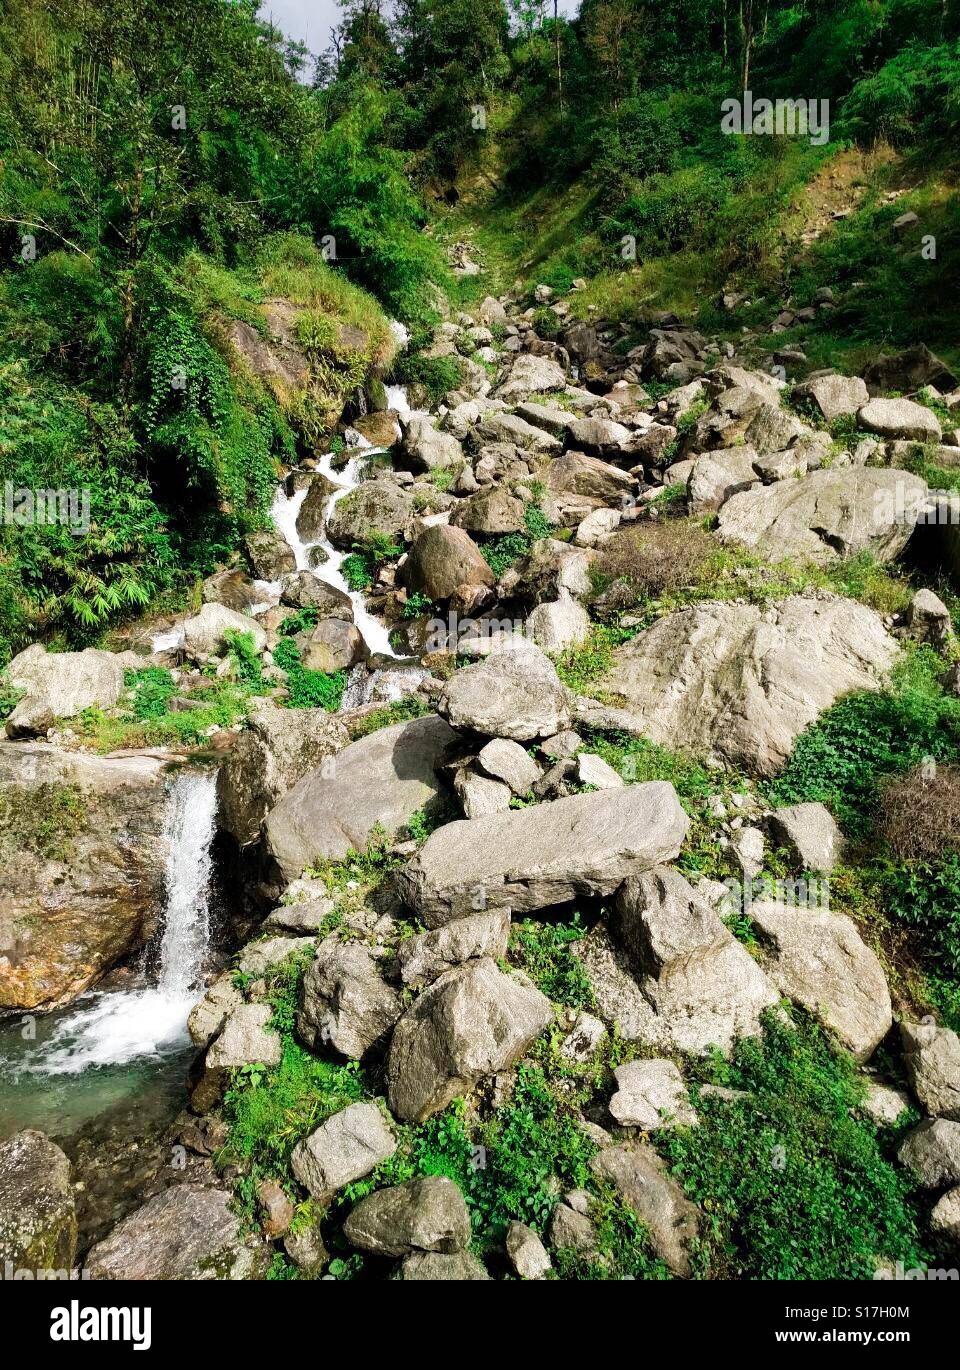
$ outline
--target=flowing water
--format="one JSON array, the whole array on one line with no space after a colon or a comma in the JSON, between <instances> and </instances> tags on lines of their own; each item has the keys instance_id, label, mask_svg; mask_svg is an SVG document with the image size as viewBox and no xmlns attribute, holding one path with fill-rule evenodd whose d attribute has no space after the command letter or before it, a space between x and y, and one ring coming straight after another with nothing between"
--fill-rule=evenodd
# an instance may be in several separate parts
<instances>
[{"instance_id":1,"label":"flowing water","mask_svg":"<svg viewBox=\"0 0 960 1370\"><path fill-rule=\"evenodd\" d=\"M182 1093L187 1066L193 1054L185 1023L200 994L210 943L211 850L216 820L216 773L194 770L180 773L171 784L166 828L165 905L156 981L123 991L96 991L83 995L68 1009L40 1017L15 1019L0 1032L0 1136L26 1126L39 1127L57 1137L69 1136L88 1120L129 1100L139 1110L144 1092L151 1094L150 1107L161 1108Z\"/></svg>"},{"instance_id":2,"label":"flowing water","mask_svg":"<svg viewBox=\"0 0 960 1370\"><path fill-rule=\"evenodd\" d=\"M311 571L322 582L349 595L353 606L354 620L371 653L395 658L397 654L391 646L387 627L367 610L363 594L351 590L340 569L347 554L332 545L325 529L318 540L305 543L297 528L297 519L307 494L307 486L288 496L282 484L277 490L271 512L276 527L292 548L298 569ZM349 458L342 470L335 474L332 465L336 455L330 452L321 458L317 467L319 473L337 487L328 500L325 512L325 525L337 503L358 487L362 468L374 449L365 447ZM311 564L310 552L318 547L327 558L317 565Z\"/></svg>"}]
</instances>

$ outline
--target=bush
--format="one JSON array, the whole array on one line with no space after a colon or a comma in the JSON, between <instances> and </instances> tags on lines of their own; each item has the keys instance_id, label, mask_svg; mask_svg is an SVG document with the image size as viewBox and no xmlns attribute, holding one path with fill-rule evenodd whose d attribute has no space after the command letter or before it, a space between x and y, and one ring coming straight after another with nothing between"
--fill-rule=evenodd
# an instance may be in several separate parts
<instances>
[{"instance_id":1,"label":"bush","mask_svg":"<svg viewBox=\"0 0 960 1370\"><path fill-rule=\"evenodd\" d=\"M572 951L572 946L583 938L586 932L576 912L569 922L545 922L528 919L512 925L510 946L511 956L518 966L527 973L541 991L556 1003L574 1008L593 1008L594 1000L589 979L582 964Z\"/></svg>"},{"instance_id":2,"label":"bush","mask_svg":"<svg viewBox=\"0 0 960 1370\"><path fill-rule=\"evenodd\" d=\"M287 708L323 708L334 713L340 708L347 679L346 672L342 670L331 674L303 667L299 650L291 638L285 637L273 651L274 663L287 674L287 687L288 691Z\"/></svg>"},{"instance_id":3,"label":"bush","mask_svg":"<svg viewBox=\"0 0 960 1370\"><path fill-rule=\"evenodd\" d=\"M824 802L852 837L864 837L876 819L880 801L880 781L893 773L906 771L932 756L938 763L960 761L960 699L945 693L937 681L943 664L930 648L920 649L911 654L896 672L893 687L880 692L855 694L838 702L800 736L781 776L766 787L767 799L774 805L813 801Z\"/></svg>"},{"instance_id":4,"label":"bush","mask_svg":"<svg viewBox=\"0 0 960 1370\"><path fill-rule=\"evenodd\" d=\"M420 384L425 388L431 408L438 406L449 391L457 389L463 377L462 360L456 356L427 357L419 353L406 353L398 358L393 368L392 379L402 385Z\"/></svg>"},{"instance_id":5,"label":"bush","mask_svg":"<svg viewBox=\"0 0 960 1370\"><path fill-rule=\"evenodd\" d=\"M600 589L620 582L629 589L635 602L648 597L656 598L685 588L698 581L716 554L716 547L706 530L690 523L669 521L632 526L618 531L612 540L600 549L591 571Z\"/></svg>"},{"instance_id":6,"label":"bush","mask_svg":"<svg viewBox=\"0 0 960 1370\"><path fill-rule=\"evenodd\" d=\"M960 848L960 767L947 765L924 766L902 777L889 781L882 790L879 832L898 859L908 861L932 861Z\"/></svg>"}]
</instances>

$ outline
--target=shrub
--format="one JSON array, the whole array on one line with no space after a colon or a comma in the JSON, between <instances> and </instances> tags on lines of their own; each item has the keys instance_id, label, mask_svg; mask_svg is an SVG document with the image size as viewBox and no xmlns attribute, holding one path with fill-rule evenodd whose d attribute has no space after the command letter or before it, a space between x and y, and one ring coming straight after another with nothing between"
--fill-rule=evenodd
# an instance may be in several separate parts
<instances>
[{"instance_id":1,"label":"shrub","mask_svg":"<svg viewBox=\"0 0 960 1370\"><path fill-rule=\"evenodd\" d=\"M882 791L879 831L897 858L902 860L931 861L960 848L960 766L943 765L930 767L923 766L884 785Z\"/></svg>"},{"instance_id":2,"label":"shrub","mask_svg":"<svg viewBox=\"0 0 960 1370\"><path fill-rule=\"evenodd\" d=\"M287 674L287 687L288 691L287 708L311 708L320 707L334 713L340 708L347 678L346 672L342 670L331 674L304 668L299 650L291 638L285 637L276 647L273 653L274 663Z\"/></svg>"},{"instance_id":3,"label":"shrub","mask_svg":"<svg viewBox=\"0 0 960 1370\"><path fill-rule=\"evenodd\" d=\"M601 548L592 569L597 585L604 588L619 582L629 588L635 601L648 597L656 598L688 587L699 579L716 553L715 545L706 531L692 523L667 521L634 526L619 530L612 540Z\"/></svg>"},{"instance_id":4,"label":"shrub","mask_svg":"<svg viewBox=\"0 0 960 1370\"><path fill-rule=\"evenodd\" d=\"M960 760L960 700L944 692L937 681L943 664L932 650L924 647L909 655L897 670L892 687L879 692L854 694L838 702L800 736L780 777L767 786L767 797L773 805L815 801L824 802L853 837L865 836L878 814L881 778L916 767L928 756L946 763Z\"/></svg>"},{"instance_id":5,"label":"shrub","mask_svg":"<svg viewBox=\"0 0 960 1370\"><path fill-rule=\"evenodd\" d=\"M510 948L512 958L553 1002L575 1008L591 1008L595 1004L590 982L582 964L572 952L572 946L583 938L586 931L577 912L568 922L546 922L528 919L512 925Z\"/></svg>"}]
</instances>

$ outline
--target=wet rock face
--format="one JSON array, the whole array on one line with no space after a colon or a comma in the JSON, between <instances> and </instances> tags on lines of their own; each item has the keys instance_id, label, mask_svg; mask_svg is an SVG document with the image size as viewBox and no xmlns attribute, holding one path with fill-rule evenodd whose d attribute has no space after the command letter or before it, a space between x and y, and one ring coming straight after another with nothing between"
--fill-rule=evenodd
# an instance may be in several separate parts
<instances>
[{"instance_id":1,"label":"wet rock face","mask_svg":"<svg viewBox=\"0 0 960 1370\"><path fill-rule=\"evenodd\" d=\"M142 944L152 932L164 897L164 828L167 804L164 763L148 756L106 758L79 752L63 752L51 745L0 743L0 847L5 875L0 893L0 1009L50 1008L69 1003L113 964Z\"/></svg>"},{"instance_id":2,"label":"wet rock face","mask_svg":"<svg viewBox=\"0 0 960 1370\"><path fill-rule=\"evenodd\" d=\"M0 1143L0 1270L9 1262L14 1270L62 1271L73 1269L77 1243L77 1224L69 1161L62 1151L39 1131L25 1130Z\"/></svg>"}]
</instances>

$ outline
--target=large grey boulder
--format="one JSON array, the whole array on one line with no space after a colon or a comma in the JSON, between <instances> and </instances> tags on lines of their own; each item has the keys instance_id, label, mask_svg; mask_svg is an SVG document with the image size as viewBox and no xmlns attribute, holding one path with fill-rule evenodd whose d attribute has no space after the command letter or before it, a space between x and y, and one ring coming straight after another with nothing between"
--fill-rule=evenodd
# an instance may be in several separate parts
<instances>
[{"instance_id":1,"label":"large grey boulder","mask_svg":"<svg viewBox=\"0 0 960 1370\"><path fill-rule=\"evenodd\" d=\"M821 416L829 423L840 417L854 416L867 403L869 396L865 382L858 377L851 377L831 373L814 377L796 386L793 392L794 400L807 401L815 405Z\"/></svg>"},{"instance_id":2,"label":"large grey boulder","mask_svg":"<svg viewBox=\"0 0 960 1370\"><path fill-rule=\"evenodd\" d=\"M516 1274L522 1279L542 1279L551 1271L552 1267L549 1256L540 1238L533 1228L521 1222L511 1221L508 1225L505 1237L506 1252Z\"/></svg>"},{"instance_id":3,"label":"large grey boulder","mask_svg":"<svg viewBox=\"0 0 960 1370\"><path fill-rule=\"evenodd\" d=\"M932 1231L943 1235L955 1241L960 1240L960 1186L956 1186L941 1197L935 1205L930 1214L930 1226Z\"/></svg>"},{"instance_id":4,"label":"large grey boulder","mask_svg":"<svg viewBox=\"0 0 960 1370\"><path fill-rule=\"evenodd\" d=\"M218 774L219 825L242 846L258 840L263 819L281 797L305 776L321 767L349 744L349 735L342 722L323 709L282 709L264 701L250 712L246 728L236 740Z\"/></svg>"},{"instance_id":5,"label":"large grey boulder","mask_svg":"<svg viewBox=\"0 0 960 1370\"><path fill-rule=\"evenodd\" d=\"M657 781L572 796L526 808L447 824L433 832L415 858L397 876L405 900L433 927L487 908L509 908L523 913L582 896L607 896L630 876L677 857L690 823L670 782Z\"/></svg>"},{"instance_id":6,"label":"large grey boulder","mask_svg":"<svg viewBox=\"0 0 960 1370\"><path fill-rule=\"evenodd\" d=\"M352 621L334 617L326 617L295 640L301 652L301 663L304 669L331 674L347 669L369 657L369 649L361 633Z\"/></svg>"},{"instance_id":7,"label":"large grey boulder","mask_svg":"<svg viewBox=\"0 0 960 1370\"><path fill-rule=\"evenodd\" d=\"M24 693L6 720L6 733L12 738L46 733L56 719L72 717L91 707L108 708L116 704L124 687L124 663L118 655L91 648L80 652L50 653L41 644L33 644L11 660L4 673L9 686Z\"/></svg>"},{"instance_id":8,"label":"large grey boulder","mask_svg":"<svg viewBox=\"0 0 960 1370\"><path fill-rule=\"evenodd\" d=\"M438 431L429 417L422 414L412 414L406 419L400 421L403 432L402 452L411 470L421 472L463 464L463 452L458 440L450 434Z\"/></svg>"},{"instance_id":9,"label":"large grey boulder","mask_svg":"<svg viewBox=\"0 0 960 1370\"><path fill-rule=\"evenodd\" d=\"M908 1134L898 1151L898 1160L917 1176L924 1188L939 1188L960 1183L960 1122L943 1119L926 1119Z\"/></svg>"},{"instance_id":10,"label":"large grey boulder","mask_svg":"<svg viewBox=\"0 0 960 1370\"><path fill-rule=\"evenodd\" d=\"M691 514L701 514L716 511L735 493L758 483L758 477L754 463L759 459L753 447L741 446L709 452L696 458L691 468L687 487Z\"/></svg>"},{"instance_id":11,"label":"large grey boulder","mask_svg":"<svg viewBox=\"0 0 960 1370\"><path fill-rule=\"evenodd\" d=\"M436 602L448 599L462 586L492 586L496 580L489 565L467 532L460 528L447 525L434 525L426 529L416 538L401 569L401 579L408 590L426 594L431 601Z\"/></svg>"},{"instance_id":12,"label":"large grey boulder","mask_svg":"<svg viewBox=\"0 0 960 1370\"><path fill-rule=\"evenodd\" d=\"M192 1042L199 1048L206 1048L221 1031L225 1023L232 1013L244 1004L243 993L234 985L232 971L227 971L216 979L190 1013L187 1026Z\"/></svg>"},{"instance_id":13,"label":"large grey boulder","mask_svg":"<svg viewBox=\"0 0 960 1370\"><path fill-rule=\"evenodd\" d=\"M304 869L327 859L341 859L352 850L364 850L374 828L378 825L391 834L438 797L441 787L434 770L457 735L443 720L431 715L383 728L349 745L338 754L331 774L325 774L323 767L308 774L281 798L268 815L264 827L265 846L286 881L298 878Z\"/></svg>"},{"instance_id":14,"label":"large grey boulder","mask_svg":"<svg viewBox=\"0 0 960 1370\"><path fill-rule=\"evenodd\" d=\"M364 1101L352 1104L330 1117L307 1138L296 1145L291 1156L291 1168L296 1178L322 1206L327 1204L341 1187L370 1173L378 1165L392 1156L397 1145L395 1136L375 1102Z\"/></svg>"},{"instance_id":15,"label":"large grey boulder","mask_svg":"<svg viewBox=\"0 0 960 1370\"><path fill-rule=\"evenodd\" d=\"M454 1253L426 1252L415 1252L405 1257L392 1278L403 1281L426 1281L430 1282L447 1281L483 1281L491 1279L480 1261L467 1250Z\"/></svg>"},{"instance_id":16,"label":"large grey boulder","mask_svg":"<svg viewBox=\"0 0 960 1370\"><path fill-rule=\"evenodd\" d=\"M444 927L403 939L398 946L398 955L403 983L414 988L422 988L450 969L467 961L484 957L500 960L506 955L511 927L510 910L496 909L453 920Z\"/></svg>"},{"instance_id":17,"label":"large grey boulder","mask_svg":"<svg viewBox=\"0 0 960 1370\"><path fill-rule=\"evenodd\" d=\"M421 1121L446 1107L454 1098L468 1093L480 1077L509 1069L554 1018L550 1001L529 983L500 971L492 959L484 958L446 972L420 996L395 1027L387 1063L390 1109L406 1122Z\"/></svg>"},{"instance_id":18,"label":"large grey boulder","mask_svg":"<svg viewBox=\"0 0 960 1370\"><path fill-rule=\"evenodd\" d=\"M939 442L942 436L941 426L935 414L928 407L906 399L888 399L874 398L867 403L859 410L859 422L861 427L886 439L896 439Z\"/></svg>"},{"instance_id":19,"label":"large grey boulder","mask_svg":"<svg viewBox=\"0 0 960 1370\"><path fill-rule=\"evenodd\" d=\"M768 901L753 902L749 913L762 944L762 963L768 976L786 996L803 1007L836 1036L858 1061L865 1061L884 1038L892 1025L891 1001L884 972L875 954L864 944L851 918L822 909L797 907Z\"/></svg>"},{"instance_id":20,"label":"large grey boulder","mask_svg":"<svg viewBox=\"0 0 960 1370\"><path fill-rule=\"evenodd\" d=\"M646 1226L654 1251L676 1275L685 1278L691 1274L690 1251L699 1234L700 1214L696 1206L687 1199L679 1185L669 1176L663 1163L651 1147L642 1145L604 1147L591 1161L591 1167L598 1176L613 1183L623 1201Z\"/></svg>"},{"instance_id":21,"label":"large grey boulder","mask_svg":"<svg viewBox=\"0 0 960 1370\"><path fill-rule=\"evenodd\" d=\"M931 385L941 392L953 391L958 385L957 376L925 344L919 343L891 356L881 354L865 367L863 376L871 395L884 391L912 392Z\"/></svg>"},{"instance_id":22,"label":"large grey boulder","mask_svg":"<svg viewBox=\"0 0 960 1370\"><path fill-rule=\"evenodd\" d=\"M348 594L320 580L318 576L309 570L300 570L283 577L281 589L281 604L296 609L309 608L314 610L316 619L333 618L349 621L353 620L353 605Z\"/></svg>"},{"instance_id":23,"label":"large grey boulder","mask_svg":"<svg viewBox=\"0 0 960 1370\"><path fill-rule=\"evenodd\" d=\"M251 634L256 652L261 652L266 648L267 638L265 630L253 618L216 603L209 603L204 605L197 615L187 619L183 624L186 653L196 660L202 660L221 651L226 646L225 633L232 632Z\"/></svg>"},{"instance_id":24,"label":"large grey boulder","mask_svg":"<svg viewBox=\"0 0 960 1370\"><path fill-rule=\"evenodd\" d=\"M247 535L244 539L244 547L253 573L256 577L268 581L279 580L284 574L296 572L295 555L291 546L282 535L271 529L262 529Z\"/></svg>"},{"instance_id":25,"label":"large grey boulder","mask_svg":"<svg viewBox=\"0 0 960 1370\"><path fill-rule=\"evenodd\" d=\"M478 447L484 444L511 444L522 451L553 455L561 450L560 440L541 428L533 425L517 415L504 413L493 413L485 416L471 435L470 440L473 445Z\"/></svg>"},{"instance_id":26,"label":"large grey boulder","mask_svg":"<svg viewBox=\"0 0 960 1370\"><path fill-rule=\"evenodd\" d=\"M534 607L527 620L526 630L537 646L547 653L556 653L586 640L592 630L592 622L586 609L569 593L563 591L557 601L544 602Z\"/></svg>"},{"instance_id":27,"label":"large grey boulder","mask_svg":"<svg viewBox=\"0 0 960 1370\"><path fill-rule=\"evenodd\" d=\"M520 744L511 740L498 738L490 741L479 752L477 760L481 768L492 777L506 783L514 794L520 796L526 795L540 777L541 770L538 764Z\"/></svg>"},{"instance_id":28,"label":"large grey boulder","mask_svg":"<svg viewBox=\"0 0 960 1370\"><path fill-rule=\"evenodd\" d=\"M834 868L843 850L844 840L839 828L826 806L815 801L777 808L768 819L773 841L789 849L802 869L817 872L829 872Z\"/></svg>"},{"instance_id":29,"label":"large grey boulder","mask_svg":"<svg viewBox=\"0 0 960 1370\"><path fill-rule=\"evenodd\" d=\"M77 1245L77 1222L70 1163L65 1154L41 1132L29 1129L17 1133L0 1143L0 1270L5 1270L8 1262L13 1271L68 1271L72 1269Z\"/></svg>"},{"instance_id":30,"label":"large grey boulder","mask_svg":"<svg viewBox=\"0 0 960 1370\"><path fill-rule=\"evenodd\" d=\"M569 692L560 681L554 666L538 648L522 639L507 639L493 649L482 662L458 670L447 683L438 701L438 710L454 727L472 730L485 736L524 741L550 736L568 726L572 718Z\"/></svg>"},{"instance_id":31,"label":"large grey boulder","mask_svg":"<svg viewBox=\"0 0 960 1370\"><path fill-rule=\"evenodd\" d=\"M720 509L717 532L721 542L747 547L777 561L789 556L822 564L868 552L880 561L889 561L901 551L910 537L926 497L926 483L910 473L894 469L852 466L831 468L733 494Z\"/></svg>"},{"instance_id":32,"label":"large grey boulder","mask_svg":"<svg viewBox=\"0 0 960 1370\"><path fill-rule=\"evenodd\" d=\"M611 703L622 704L637 729L652 741L676 749L712 754L734 765L763 774L775 774L791 753L795 738L840 696L855 690L879 689L899 650L877 613L854 601L825 593L792 596L764 607L746 604L708 603L671 613L614 651L612 668L597 683Z\"/></svg>"},{"instance_id":33,"label":"large grey boulder","mask_svg":"<svg viewBox=\"0 0 960 1370\"><path fill-rule=\"evenodd\" d=\"M265 1278L266 1260L263 1248L244 1240L240 1219L231 1209L232 1196L224 1190L193 1184L180 1184L168 1188L126 1218L88 1254L84 1268L87 1277L98 1280L248 1280Z\"/></svg>"},{"instance_id":34,"label":"large grey boulder","mask_svg":"<svg viewBox=\"0 0 960 1370\"><path fill-rule=\"evenodd\" d=\"M273 1008L267 1003L240 1004L226 1017L222 1030L208 1050L206 1058L207 1070L229 1070L252 1064L276 1067L281 1062L282 1044L279 1035L268 1027L273 1015Z\"/></svg>"},{"instance_id":35,"label":"large grey boulder","mask_svg":"<svg viewBox=\"0 0 960 1370\"><path fill-rule=\"evenodd\" d=\"M593 456L577 451L568 451L548 468L546 480L547 489L555 494L579 495L601 504L618 504L624 495L632 495L636 488L636 478L620 468Z\"/></svg>"},{"instance_id":36,"label":"large grey boulder","mask_svg":"<svg viewBox=\"0 0 960 1370\"><path fill-rule=\"evenodd\" d=\"M447 1177L430 1176L374 1192L355 1206L344 1225L344 1233L351 1245L386 1256L401 1257L416 1251L454 1253L467 1247L471 1237L471 1224L466 1204L458 1186Z\"/></svg>"},{"instance_id":37,"label":"large grey boulder","mask_svg":"<svg viewBox=\"0 0 960 1370\"><path fill-rule=\"evenodd\" d=\"M480 491L459 503L451 513L451 524L468 532L489 535L502 535L522 531L525 526L526 504L501 484Z\"/></svg>"},{"instance_id":38,"label":"large grey boulder","mask_svg":"<svg viewBox=\"0 0 960 1370\"><path fill-rule=\"evenodd\" d=\"M304 977L300 1009L297 1016L297 1030L302 1039L314 1049L329 1048L349 1059L360 1059L390 1030L402 1011L400 995L381 978L376 962L364 944L343 941L332 935L321 943Z\"/></svg>"},{"instance_id":39,"label":"large grey boulder","mask_svg":"<svg viewBox=\"0 0 960 1370\"><path fill-rule=\"evenodd\" d=\"M148 754L107 758L36 742L17 743L0 741L0 844L4 873L0 893L0 1009L48 1009L69 1003L117 961L141 947L155 929L165 894L166 826L169 802L164 762Z\"/></svg>"},{"instance_id":40,"label":"large grey boulder","mask_svg":"<svg viewBox=\"0 0 960 1370\"><path fill-rule=\"evenodd\" d=\"M915 1024L904 1022L899 1025L904 1064L913 1092L930 1115L960 1121L960 1037L951 1029L928 1022Z\"/></svg>"},{"instance_id":41,"label":"large grey boulder","mask_svg":"<svg viewBox=\"0 0 960 1370\"><path fill-rule=\"evenodd\" d=\"M627 880L618 891L609 932L600 924L575 949L590 979L599 1008L626 1040L639 1040L661 1051L702 1054L714 1046L728 1055L738 1037L759 1035L763 1012L778 1003L779 994L744 947L733 936L712 907L674 870L662 865Z\"/></svg>"}]
</instances>

